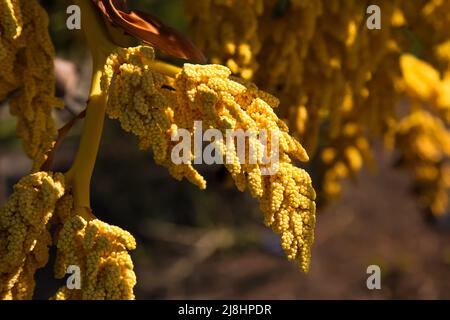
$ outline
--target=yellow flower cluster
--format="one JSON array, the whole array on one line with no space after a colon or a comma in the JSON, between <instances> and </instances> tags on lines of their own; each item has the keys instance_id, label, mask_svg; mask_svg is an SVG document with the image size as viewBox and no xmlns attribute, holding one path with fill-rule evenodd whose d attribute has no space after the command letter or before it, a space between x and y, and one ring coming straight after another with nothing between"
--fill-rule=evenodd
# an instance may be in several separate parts
<instances>
[{"instance_id":1,"label":"yellow flower cluster","mask_svg":"<svg viewBox=\"0 0 450 320\"><path fill-rule=\"evenodd\" d=\"M428 63L408 54L403 54L400 60L403 77L399 87L408 97L411 105L411 114L402 119L396 129L396 147L401 151L401 165L412 173L414 181L414 188L419 197L419 202L422 207L430 209L431 213L438 216L444 214L448 207L448 191L450 187L450 168L448 163L450 147L450 132L446 126L450 123L450 71L448 71L442 79L438 70Z\"/></svg>"},{"instance_id":2,"label":"yellow flower cluster","mask_svg":"<svg viewBox=\"0 0 450 320\"><path fill-rule=\"evenodd\" d=\"M402 78L397 85L399 92L407 96L411 106L409 115L401 119L395 131L397 140L396 147L401 152L401 166L411 172L414 182L414 189L418 195L420 205L436 216L446 213L449 207L448 198L448 192L450 188L449 155L450 145L448 124L450 124L450 2L439 0L422 0L413 2L403 2L401 8L405 19L411 31L415 36L415 41L406 42L406 48L420 56L421 60L410 54L402 54L399 60L402 74Z\"/></svg>"},{"instance_id":3,"label":"yellow flower cluster","mask_svg":"<svg viewBox=\"0 0 450 320\"><path fill-rule=\"evenodd\" d=\"M253 6L253 11L260 13L250 35L255 39L247 43L258 43L251 58L255 61L251 65L260 66L254 70L253 79L258 86L280 98L281 104L276 113L282 118L286 119L295 136L303 143L310 156L315 156L319 141L334 141L333 145L359 148L355 145L349 145L350 141L337 142L340 138L347 140L342 133L342 125L351 122L365 122L373 133L382 135L392 126L395 118L394 109L396 97L393 79L399 74L399 67L394 67L397 56L398 46L392 39L395 32L391 27L391 18L395 16L397 0L381 2L382 30L369 30L366 26L365 11L368 5L363 1L345 0L324 1L320 0L297 0L287 1L265 0L262 6L251 1L245 1L248 6ZM240 10L228 8L241 2L236 0L217 1L228 5L216 6L207 5L211 0L201 0L190 10L194 40L207 55L215 58L220 63L227 63L228 56L225 50L215 51L210 49L237 46L233 40L216 37L209 37L202 31L212 26L216 29L233 22L237 19L247 19ZM335 171L327 175L336 174L333 163L321 169ZM225 16L223 21L205 17ZM360 135L366 134L364 129ZM340 149L339 153L347 152Z\"/></svg>"},{"instance_id":4,"label":"yellow flower cluster","mask_svg":"<svg viewBox=\"0 0 450 320\"><path fill-rule=\"evenodd\" d=\"M19 49L24 46L23 37L20 37L23 29L23 20L19 1L0 1L0 62L3 67L2 73L0 75L0 100L3 100L9 93L18 88L19 84L19 79L14 71L14 63Z\"/></svg>"},{"instance_id":5,"label":"yellow flower cluster","mask_svg":"<svg viewBox=\"0 0 450 320\"><path fill-rule=\"evenodd\" d=\"M301 161L308 161L308 156L300 143L289 135L287 126L277 117L272 108L278 106L278 100L272 96L257 89L256 85L237 79L229 79L231 72L228 68L218 65L195 65L185 64L181 73L177 75L175 86L178 97L178 104L175 108L175 118L177 123L184 124L187 129L195 131L193 124L195 120L203 120L204 129L214 128L222 130L223 137L227 135L227 130L249 132L253 130L257 135L246 138L246 154L239 156L234 145L226 144L222 141L214 141L225 158L233 161L225 162L225 166L233 178L238 189L244 191L247 186L252 196L260 201L266 224L276 232L281 233L282 245L289 260L298 260L300 268L306 272L310 262L310 248L314 239L315 211L315 194L309 175L303 170L292 165L291 156ZM264 130L267 132L267 153L279 152L279 161L269 164L276 166L275 171L264 174L263 170L268 168L262 162L262 157L257 156L253 165L250 159L252 151L249 146L254 146L253 152L259 156L264 147L256 136ZM275 150L275 140L278 140L278 150Z\"/></svg>"},{"instance_id":6,"label":"yellow flower cluster","mask_svg":"<svg viewBox=\"0 0 450 320\"><path fill-rule=\"evenodd\" d=\"M410 99L417 103L420 103L424 108L431 106L448 125L450 122L450 65L445 77L441 79L440 73L431 65L409 54L403 54L400 59L400 63L403 76L400 86Z\"/></svg>"},{"instance_id":7,"label":"yellow flower cluster","mask_svg":"<svg viewBox=\"0 0 450 320\"><path fill-rule=\"evenodd\" d=\"M353 122L348 122L342 125L339 135L335 139L330 140L324 148L320 152L320 160L328 170L322 172L323 176L319 178L323 187L323 193L327 199L333 199L340 195L342 189L341 184L342 180L348 178L355 180L357 174L365 162L373 167L373 156L370 145L363 132L361 124Z\"/></svg>"},{"instance_id":8,"label":"yellow flower cluster","mask_svg":"<svg viewBox=\"0 0 450 320\"><path fill-rule=\"evenodd\" d=\"M233 178L238 189L243 191L248 187L252 196L260 200L266 224L282 235L282 242L289 259L298 259L302 270L308 270L315 218L315 194L311 184L311 179L305 171L293 166L290 156L302 161L308 161L308 156L300 143L289 135L288 128L284 122L279 119L273 111L278 105L278 99L260 90L253 84L244 80L231 77L231 71L226 67L218 65L196 65L186 64L174 79L162 76L153 71L149 63L153 58L153 52L149 47L125 48L109 58L103 77L102 88L108 92L107 112L110 117L119 119L124 129L133 133L139 137L141 147L146 148L152 146L156 162L165 165L177 180L185 177L201 188L206 188L206 183L201 175L192 167L195 151L192 144L188 164L174 164L171 155L174 144L170 139L182 129L186 129L193 138L198 129L195 125L195 121L202 121L203 130L215 128L222 132L222 139L216 139L211 143L216 149L221 151L223 162ZM223 141L228 134L227 129L235 135L239 129L244 134L245 152L240 154L234 138ZM270 162L276 152L280 161ZM266 145L261 142L263 129L265 133Z\"/></svg>"},{"instance_id":9,"label":"yellow flower cluster","mask_svg":"<svg viewBox=\"0 0 450 320\"><path fill-rule=\"evenodd\" d=\"M54 214L56 203L64 195L64 176L59 173L38 172L22 178L14 187L14 191L4 207L0 208L0 299L31 299L35 287L34 274L37 269L42 267L48 262L48 247L53 243L49 231L49 221Z\"/></svg>"},{"instance_id":10,"label":"yellow flower cluster","mask_svg":"<svg viewBox=\"0 0 450 320\"><path fill-rule=\"evenodd\" d=\"M133 287L136 283L136 277L133 270L133 263L127 250L135 250L136 244L134 237L128 232L116 226L110 225L97 219L87 221L82 216L72 214L72 198L69 193L62 198L58 204L56 212L63 225L56 234L57 258L55 265L55 278L63 278L66 274L67 267L71 265L79 266L81 273L81 289L69 289L65 286L61 287L53 298L59 300L79 299L88 300L117 300L134 299Z\"/></svg>"},{"instance_id":11,"label":"yellow flower cluster","mask_svg":"<svg viewBox=\"0 0 450 320\"><path fill-rule=\"evenodd\" d=\"M258 40L248 41L262 44L257 46L257 53L252 56L255 65L259 66L253 79L261 88L276 95L281 101L281 106L278 112L279 116L289 119L290 127L295 129L305 144L309 154L313 154L316 149L320 127L327 121L329 135L333 138L338 135L343 111L348 107L363 105L369 94L369 82L380 78L381 74L375 77L375 73L382 61L389 57L389 53L396 50L396 44L390 40L392 31L389 27L389 19L393 14L396 1L382 2L382 30L370 31L365 24L365 15L366 3L352 0L335 0L331 1L313 0L280 1L274 0L265 0L263 5L252 1L244 1L256 12L260 12L250 35ZM224 39L220 37L209 37L202 30L208 29L218 23L222 25L233 24L236 16L243 20L248 19L237 7L241 1L216 1L236 9L232 10L223 5L214 7L208 4L211 0L199 0L191 12L191 16L194 38L202 50L212 57L219 55L218 63L226 63L227 55L225 50L216 53L209 48L238 45L231 39ZM204 18L224 15L225 21ZM247 31L243 26L238 26L241 34Z\"/></svg>"},{"instance_id":12,"label":"yellow flower cluster","mask_svg":"<svg viewBox=\"0 0 450 320\"><path fill-rule=\"evenodd\" d=\"M450 165L448 161L450 154L450 133L441 120L430 113L421 109L415 110L401 121L397 129L396 135L398 148L401 153L401 158L400 165L412 172L414 181L415 189L419 196L419 203L424 208L429 208L434 215L438 216L444 214L448 206L448 191L450 188Z\"/></svg>"},{"instance_id":13,"label":"yellow flower cluster","mask_svg":"<svg viewBox=\"0 0 450 320\"><path fill-rule=\"evenodd\" d=\"M133 288L136 283L132 260L128 252L136 247L136 242L132 235L118 227L109 225L97 219L87 221L73 211L73 200L70 190L66 190L64 175L60 173L38 172L22 178L14 187L14 191L5 205L0 210L0 299L31 299L35 288L34 275L37 269L46 265L48 260L48 248L54 243L57 247L57 260L54 267L56 278L64 278L69 265L80 266L83 285L80 290L68 289L66 285L60 289L55 296L56 299L134 299ZM57 230L53 237L50 232L53 228Z\"/></svg>"},{"instance_id":14,"label":"yellow flower cluster","mask_svg":"<svg viewBox=\"0 0 450 320\"><path fill-rule=\"evenodd\" d=\"M23 28L22 14L21 13L19 0L5 0L0 3L0 13L1 11L0 24L3 35L6 39L15 39L20 36Z\"/></svg>"},{"instance_id":15,"label":"yellow flower cluster","mask_svg":"<svg viewBox=\"0 0 450 320\"><path fill-rule=\"evenodd\" d=\"M195 170L191 164L174 165L170 158L170 151L173 144L170 133L173 122L173 111L170 106L174 97L168 89L164 89L163 85L167 82L166 78L153 70L146 64L154 59L154 52L152 47L139 46L135 48L120 49L108 58L102 79L102 90L108 91L108 99L106 113L110 118L119 120L123 129L136 135L139 139L140 149L152 148L155 162L167 167L172 176L179 180L185 177L191 182L202 189L206 188L206 180Z\"/></svg>"},{"instance_id":16,"label":"yellow flower cluster","mask_svg":"<svg viewBox=\"0 0 450 320\"><path fill-rule=\"evenodd\" d=\"M425 57L435 66L446 67L438 62L450 61L450 31L448 27L450 23L450 3L446 0L420 0L416 1L401 1L401 10L404 17L405 23L419 41L410 41L405 44L411 46L407 49L414 49L420 56Z\"/></svg>"},{"instance_id":17,"label":"yellow flower cluster","mask_svg":"<svg viewBox=\"0 0 450 320\"><path fill-rule=\"evenodd\" d=\"M40 167L46 160L46 154L52 147L57 133L51 114L53 107L62 107L62 102L55 97L54 63L53 65L54 51L48 32L48 16L37 0L7 0L1 1L0 28L0 63L3 67L0 77L0 100L2 100L15 90L19 90L19 94L13 97L10 102L10 112L18 118L17 129L17 134L23 141L23 146L27 155L33 160L33 171L38 171Z\"/></svg>"},{"instance_id":18,"label":"yellow flower cluster","mask_svg":"<svg viewBox=\"0 0 450 320\"><path fill-rule=\"evenodd\" d=\"M259 38L254 35L258 32L258 18L263 15L264 7L264 0L241 0L237 1L209 0L186 0L186 8L193 26L193 37L196 41L196 44L208 53L212 63L226 65L235 74L240 74L241 77L248 80L252 79L254 73L258 67L255 57L259 52L261 47L261 43Z\"/></svg>"},{"instance_id":19,"label":"yellow flower cluster","mask_svg":"<svg viewBox=\"0 0 450 320\"><path fill-rule=\"evenodd\" d=\"M320 163L316 169L325 198L335 197L341 188L338 181L343 177L352 177L365 164L370 164L370 147L368 142L373 138L384 138L387 145L396 145L391 132L395 132L399 123L397 107L402 95L407 95L412 103L432 106L437 118L449 125L450 82L450 1L443 0L391 1L381 1L377 3L381 10L381 30L369 30L366 25L367 2L354 0L292 0L288 1L266 0L262 2L230 0L224 1L204 0L192 1L186 0L189 10L193 36L196 43L212 61L228 65L244 77L243 69L252 68L252 72L244 70L258 86L280 98L280 107L276 109L277 115L288 123L294 134L302 143L315 163ZM241 35L246 35L244 42L250 46L251 61L243 61L230 54L229 48L237 48L242 40ZM345 133L349 125L358 124L357 135L351 139ZM221 36L220 30L229 30L231 25L235 25L231 37ZM408 51L425 58L426 62L404 53ZM248 11L236 9L245 5ZM436 178L435 183L439 185L441 180ZM254 13L251 17L246 11ZM211 34L203 30L212 30Z\"/></svg>"},{"instance_id":20,"label":"yellow flower cluster","mask_svg":"<svg viewBox=\"0 0 450 320\"><path fill-rule=\"evenodd\" d=\"M315 215L316 209L315 201L316 194L313 188L311 179L306 171L295 166L294 167L286 156L280 163L279 171L275 174L270 176L264 176L262 179L262 193L259 199L261 208L264 214L264 220L266 225L272 228L274 232L281 234L281 245L290 261L297 260L300 269L304 272L308 272L311 258L311 247L314 241L314 230L316 219Z\"/></svg>"}]
</instances>

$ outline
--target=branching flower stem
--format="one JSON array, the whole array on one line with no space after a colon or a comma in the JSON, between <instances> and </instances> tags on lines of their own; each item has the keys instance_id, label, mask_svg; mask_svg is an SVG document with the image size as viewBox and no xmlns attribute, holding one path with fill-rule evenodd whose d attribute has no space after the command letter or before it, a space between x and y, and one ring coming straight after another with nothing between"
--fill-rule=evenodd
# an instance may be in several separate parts
<instances>
[{"instance_id":1,"label":"branching flower stem","mask_svg":"<svg viewBox=\"0 0 450 320\"><path fill-rule=\"evenodd\" d=\"M92 5L89 0L75 0L75 3L81 8L82 16L82 24L87 44L90 49L93 61L93 66L92 79L85 121L79 147L74 161L71 168L66 174L67 183L71 185L74 198L75 208L76 212L89 220L94 218L90 209L90 183L96 160L101 138L103 128L107 96L102 91L100 87L100 81L103 67L110 52L114 50L115 46L107 40L107 36L106 29L97 13L93 10Z\"/></svg>"}]
</instances>

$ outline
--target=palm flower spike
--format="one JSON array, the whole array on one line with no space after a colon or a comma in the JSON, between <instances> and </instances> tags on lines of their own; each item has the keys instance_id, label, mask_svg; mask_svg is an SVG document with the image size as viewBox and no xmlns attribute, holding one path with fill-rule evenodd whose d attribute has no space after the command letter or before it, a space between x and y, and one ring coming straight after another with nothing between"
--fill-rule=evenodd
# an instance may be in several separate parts
<instances>
[{"instance_id":1,"label":"palm flower spike","mask_svg":"<svg viewBox=\"0 0 450 320\"><path fill-rule=\"evenodd\" d=\"M96 220L90 208L89 187L99 146L105 115L121 121L122 128L139 136L141 149L152 147L156 163L166 166L173 177L179 180L185 178L204 189L207 184L190 163L178 166L170 161L170 153L166 149L172 147L166 136L184 127L193 134L195 120L204 120L213 128L224 128L268 129L275 132L282 139L281 147L280 170L274 175L262 176L259 165L249 166L239 164L232 150L229 155L235 162L227 167L240 191L244 191L248 187L252 196L257 199L264 214L265 224L281 236L282 246L290 260L298 260L301 269L306 272L309 266L310 250L314 238L315 210L315 195L310 178L306 171L295 166L291 157L301 161L307 161L308 157L301 144L289 135L287 127L272 110L278 105L278 99L260 90L252 84L232 77L230 69L219 65L186 64L181 68L155 59L153 49L144 46L130 47L136 39L145 44L149 44L173 56L194 62L205 63L205 58L193 45L175 30L162 24L159 20L149 15L129 10L125 0L75 0L83 12L82 20L87 42L92 54L94 70L85 123L78 153L71 168L66 174L66 181L72 188L75 212L86 221ZM167 80L169 86L174 86L174 91L163 90ZM122 108L127 105L125 113Z\"/></svg>"}]
</instances>

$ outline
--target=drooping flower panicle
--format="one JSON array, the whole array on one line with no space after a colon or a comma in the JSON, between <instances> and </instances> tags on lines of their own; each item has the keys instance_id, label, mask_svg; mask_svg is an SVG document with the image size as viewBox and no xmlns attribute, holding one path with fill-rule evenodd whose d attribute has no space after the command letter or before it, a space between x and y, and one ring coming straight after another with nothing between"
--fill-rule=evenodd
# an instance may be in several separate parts
<instances>
[{"instance_id":1,"label":"drooping flower panicle","mask_svg":"<svg viewBox=\"0 0 450 320\"><path fill-rule=\"evenodd\" d=\"M81 277L81 289L69 289L66 285L60 288L53 298L59 300L79 299L88 300L127 300L134 299L133 289L136 283L136 278L133 268L133 263L128 251L136 248L136 241L130 233L116 226L110 225L97 219L89 221L78 215L74 214L73 207L73 200L70 194L66 194L60 201L57 206L56 212L61 222L61 227L56 236L57 256L55 267L55 277L64 278L68 266L72 265L80 267Z\"/></svg>"},{"instance_id":2,"label":"drooping flower panicle","mask_svg":"<svg viewBox=\"0 0 450 320\"><path fill-rule=\"evenodd\" d=\"M51 113L54 108L63 106L63 102L55 97L54 59L55 53L48 31L48 16L37 0L10 0L1 2L0 6L5 8L0 9L0 63L3 67L0 77L0 101L15 91L19 91L10 99L10 112L17 117L17 134L21 139L26 154L33 162L32 171L38 171L46 159L46 154L52 147L57 135L57 131Z\"/></svg>"},{"instance_id":3,"label":"drooping flower panicle","mask_svg":"<svg viewBox=\"0 0 450 320\"><path fill-rule=\"evenodd\" d=\"M245 137L246 152L242 160L233 139L226 141L219 139L212 142L223 158L223 162L233 178L238 189L242 191L248 188L252 196L260 201L266 224L282 235L282 245L290 259L298 259L302 270L308 270L315 218L315 193L309 175L303 170L294 166L291 158L307 162L308 156L300 143L289 135L288 127L276 115L273 110L279 103L276 98L260 90L250 82L231 76L231 71L226 67L218 65L199 65L185 64L179 73L173 78L156 73L147 62L154 58L151 48L139 47L120 50L109 58L103 77L102 88L108 92L107 114L112 118L118 119L124 129L138 136L141 148L151 148L156 162L167 167L172 175L178 179L185 178L202 188L206 188L206 182L193 166L195 151L192 144L187 163L175 164L172 158L172 150L175 144L171 138L181 130L187 130L193 138L197 129L196 123L201 122L203 130L218 129L224 137L239 130L245 132L254 131L254 136ZM270 155L276 151L280 160L270 164L279 168L272 174L263 173L270 169L262 160L263 149ZM257 137L264 130L267 135L267 143L265 147ZM257 155L254 162L249 161L251 151ZM279 184L278 189L272 186Z\"/></svg>"},{"instance_id":4,"label":"drooping flower panicle","mask_svg":"<svg viewBox=\"0 0 450 320\"><path fill-rule=\"evenodd\" d=\"M48 248L52 243L49 221L53 217L57 201L64 193L64 176L59 173L38 172L22 178L14 187L14 191L5 205L0 210L0 299L31 299L35 287L34 272L45 265L48 259Z\"/></svg>"}]
</instances>

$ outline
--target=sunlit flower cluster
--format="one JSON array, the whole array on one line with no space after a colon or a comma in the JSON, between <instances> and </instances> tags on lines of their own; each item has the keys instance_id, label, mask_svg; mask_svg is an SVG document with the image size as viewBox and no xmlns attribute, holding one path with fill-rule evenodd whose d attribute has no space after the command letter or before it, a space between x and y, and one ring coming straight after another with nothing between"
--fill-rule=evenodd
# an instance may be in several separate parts
<instances>
[{"instance_id":1,"label":"sunlit flower cluster","mask_svg":"<svg viewBox=\"0 0 450 320\"><path fill-rule=\"evenodd\" d=\"M0 27L0 62L2 69L0 76L0 100L4 99L9 95L16 91L10 101L10 112L17 117L17 134L23 141L23 147L29 158L33 160L33 171L38 171L46 159L46 154L52 147L57 133L51 114L53 108L62 106L62 102L55 97L54 60L54 49L48 33L48 16L37 0L10 0L1 2Z\"/></svg>"},{"instance_id":2,"label":"sunlit flower cluster","mask_svg":"<svg viewBox=\"0 0 450 320\"><path fill-rule=\"evenodd\" d=\"M261 42L257 34L259 25L258 18L262 16L264 11L264 0L249 0L233 1L211 0L187 0L185 6L191 19L191 23L194 27L193 32L193 36L197 45L207 52L212 63L226 65L234 74L238 74L243 78L249 80L253 78L254 73L258 68L258 64L255 58L261 48ZM214 11L214 15L210 14Z\"/></svg>"},{"instance_id":3,"label":"sunlit flower cluster","mask_svg":"<svg viewBox=\"0 0 450 320\"><path fill-rule=\"evenodd\" d=\"M440 119L449 124L450 80L449 71L450 53L450 2L440 0L396 1L384 1L377 3L381 10L381 29L370 30L367 26L367 3L363 1L341 0L292 0L288 1L266 0L261 3L257 1L222 1L206 0L192 1L186 0L186 4L194 9L189 10L193 37L208 57L216 63L229 64L238 72L250 67L252 72L246 71L257 85L280 98L280 107L276 109L277 115L286 120L294 135L302 142L313 161L320 190L323 199L334 198L341 191L340 181L346 177L355 178L360 168L372 164L370 140L381 137L388 146L402 147L393 134L402 123L398 108L401 97L406 95L411 103L433 111L430 116L436 117L434 124ZM238 48L242 35L246 35L245 42L250 46L251 62L241 60L230 55L228 48ZM227 30L234 26L233 37L215 36L201 30ZM349 124L357 124L357 137L349 139L346 133ZM232 10L233 6L245 6L246 10ZM406 51L427 60L420 60ZM442 185L437 177L434 183ZM246 11L254 13L251 17Z\"/></svg>"},{"instance_id":4,"label":"sunlit flower cluster","mask_svg":"<svg viewBox=\"0 0 450 320\"><path fill-rule=\"evenodd\" d=\"M22 178L14 187L14 191L7 202L0 210L0 299L31 299L35 285L34 274L37 269L46 265L48 258L48 247L52 244L49 221L53 217L57 201L64 193L64 176L59 173L38 172Z\"/></svg>"},{"instance_id":5,"label":"sunlit flower cluster","mask_svg":"<svg viewBox=\"0 0 450 320\"><path fill-rule=\"evenodd\" d=\"M171 156L175 143L171 140L182 129L187 130L192 137L196 133L196 121L201 121L203 130L218 129L224 138L230 130L233 134L239 130L255 134L244 137L246 149L244 155L239 155L234 140L217 139L212 142L224 159L225 166L230 173L238 189L242 191L248 188L252 196L260 200L265 216L266 224L282 235L283 245L290 259L299 259L302 270L308 270L315 218L315 194L308 174L304 170L294 167L290 156L301 161L309 160L306 152L298 141L289 135L288 126L275 115L273 108L278 107L278 99L258 89L254 84L231 76L231 71L226 67L219 65L199 65L185 64L181 70L174 78L160 75L151 68L153 53L151 48L139 47L120 51L109 58L103 79L103 89L108 91L108 115L119 120L125 130L133 133L139 137L141 147L152 147L155 161L167 167L172 175L177 179L186 178L201 188L206 188L206 183L202 176L192 166L195 154L194 145L190 146L187 163L175 164ZM263 161L264 157L271 159L275 152L278 156L275 162ZM260 134L263 130L266 135L266 144L262 144ZM280 183L283 188L273 189L272 184ZM271 205L275 200L279 205ZM254 162L249 158L255 156Z\"/></svg>"},{"instance_id":6,"label":"sunlit flower cluster","mask_svg":"<svg viewBox=\"0 0 450 320\"><path fill-rule=\"evenodd\" d=\"M0 299L32 299L35 286L35 271L47 264L49 256L49 247L53 245L57 246L57 258L54 268L56 278L65 278L68 266L78 266L81 270L81 289L69 289L65 284L56 294L55 299L134 299L133 288L136 282L133 266L128 250L133 250L136 246L135 240L131 234L118 227L110 225L97 219L87 220L75 213L70 190L66 190L64 174L59 173L37 172L21 179L14 187L14 191L6 203L0 210ZM53 229L58 231L51 235Z\"/></svg>"},{"instance_id":7,"label":"sunlit flower cluster","mask_svg":"<svg viewBox=\"0 0 450 320\"><path fill-rule=\"evenodd\" d=\"M248 159L239 159L235 148L221 146L223 156L237 160L225 165L235 182L238 189L243 191L247 186L252 196L259 200L264 214L265 223L282 236L282 246L290 260L298 259L300 268L306 272L309 267L311 246L314 238L315 212L315 194L310 177L304 170L294 166L290 157L306 162L309 158L300 143L289 135L287 126L277 117L272 108L278 106L278 101L273 97L259 90L252 84L245 81L236 82L229 78L231 73L227 67L216 65L186 65L175 81L179 104L175 112L175 120L180 113L179 122L187 125L189 129L193 129L192 120L203 120L205 128L218 128L225 133L226 129L249 131L267 130L269 139L267 145L270 153L275 150L273 137L279 140L277 163L272 163L277 170L264 175L262 171L266 169L259 159L252 165ZM265 148L257 140L249 137L247 145L257 145L254 149L257 155Z\"/></svg>"},{"instance_id":8,"label":"sunlit flower cluster","mask_svg":"<svg viewBox=\"0 0 450 320\"><path fill-rule=\"evenodd\" d=\"M136 135L139 139L139 145L141 149L151 149L156 163L165 166L174 177L180 180L184 177L203 190L206 186L206 181L193 167L191 163L175 165L171 159L171 154L170 150L173 145L171 138L171 128L173 124L173 105L175 97L170 90L162 86L168 82L165 77L151 69L147 64L154 59L154 52L152 47L142 47L121 49L116 53L111 55L107 62L102 80L102 87L108 94L107 113L110 118L119 120L123 129Z\"/></svg>"},{"instance_id":9,"label":"sunlit flower cluster","mask_svg":"<svg viewBox=\"0 0 450 320\"><path fill-rule=\"evenodd\" d=\"M130 233L120 228L95 219L89 221L78 215L72 213L72 198L69 193L59 201L56 212L61 222L61 227L56 235L57 255L55 266L55 278L63 278L66 274L67 267L71 265L79 266L81 274L81 289L70 289L65 285L60 288L53 298L57 300L79 299L88 300L123 300L134 299L133 287L136 283L136 277L133 270L133 263L128 251L136 248L136 241Z\"/></svg>"}]
</instances>

